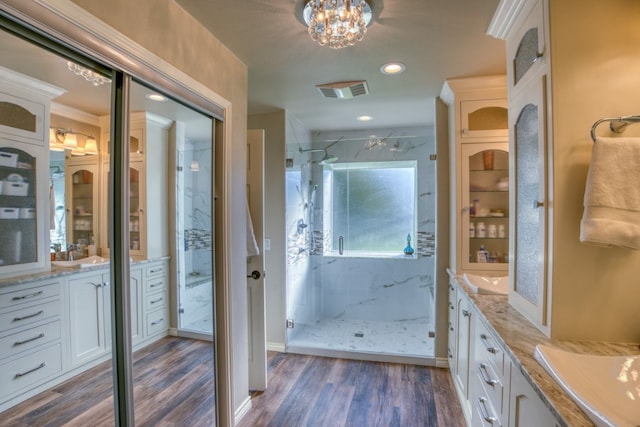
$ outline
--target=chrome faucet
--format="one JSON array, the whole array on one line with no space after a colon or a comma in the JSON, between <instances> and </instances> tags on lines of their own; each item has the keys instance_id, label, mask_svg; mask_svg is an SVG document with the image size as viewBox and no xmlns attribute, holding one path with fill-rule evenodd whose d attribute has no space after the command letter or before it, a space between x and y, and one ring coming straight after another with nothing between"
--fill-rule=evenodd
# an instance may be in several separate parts
<instances>
[{"instance_id":1,"label":"chrome faucet","mask_svg":"<svg viewBox=\"0 0 640 427\"><path fill-rule=\"evenodd\" d=\"M68 245L67 250L68 257L68 261L74 261L74 252L76 248L75 245L71 244L73 245Z\"/></svg>"}]
</instances>

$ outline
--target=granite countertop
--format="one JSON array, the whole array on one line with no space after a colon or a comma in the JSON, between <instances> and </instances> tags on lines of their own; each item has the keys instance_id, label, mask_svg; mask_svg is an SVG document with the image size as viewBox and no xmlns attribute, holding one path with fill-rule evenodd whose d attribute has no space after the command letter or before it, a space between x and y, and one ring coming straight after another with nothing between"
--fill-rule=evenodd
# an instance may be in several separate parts
<instances>
[{"instance_id":1,"label":"granite countertop","mask_svg":"<svg viewBox=\"0 0 640 427\"><path fill-rule=\"evenodd\" d=\"M51 270L35 273L22 275L8 278L0 279L0 288L21 284L25 284L36 281L72 275L100 270L109 269L109 264L107 263L84 268L72 267L57 267L51 266ZM137 261L132 261L131 266L137 266L170 259L169 256L155 258Z\"/></svg>"},{"instance_id":2,"label":"granite countertop","mask_svg":"<svg viewBox=\"0 0 640 427\"><path fill-rule=\"evenodd\" d=\"M575 427L595 425L589 418L538 362L534 358L534 351L537 344L547 344L557 348L583 354L606 355L636 355L640 353L639 344L550 340L529 321L508 303L508 297L504 295L498 295L476 294L467 286L461 278L450 271L449 274L453 276L477 308L486 324L490 326L493 330L513 362L523 374L561 425Z\"/></svg>"}]
</instances>

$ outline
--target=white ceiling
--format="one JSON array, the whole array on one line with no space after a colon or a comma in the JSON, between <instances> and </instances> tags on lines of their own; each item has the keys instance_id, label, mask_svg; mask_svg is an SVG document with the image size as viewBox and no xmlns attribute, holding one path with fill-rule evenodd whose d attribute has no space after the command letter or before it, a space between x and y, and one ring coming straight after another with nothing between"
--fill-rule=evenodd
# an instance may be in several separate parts
<instances>
[{"instance_id":1,"label":"white ceiling","mask_svg":"<svg viewBox=\"0 0 640 427\"><path fill-rule=\"evenodd\" d=\"M304 0L175 0L247 65L249 74L248 114L265 113L284 109L296 117L311 131L367 129L429 125L433 123L433 104L446 78L501 74L506 72L504 42L484 34L499 0L378 0L373 4L376 15L363 41L354 46L338 50L322 47L313 42L295 11L303 6ZM332 81L367 80L370 94L347 100L323 98L314 86ZM401 61L408 68L402 75L388 76L379 73L380 65L390 61ZM375 120L365 123L355 121L358 115L371 115Z\"/></svg>"}]
</instances>

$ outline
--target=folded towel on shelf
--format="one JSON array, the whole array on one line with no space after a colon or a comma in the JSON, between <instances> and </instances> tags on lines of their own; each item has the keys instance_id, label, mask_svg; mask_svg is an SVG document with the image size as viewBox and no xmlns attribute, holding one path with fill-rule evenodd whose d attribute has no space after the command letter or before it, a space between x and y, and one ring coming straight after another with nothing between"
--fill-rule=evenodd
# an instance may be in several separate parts
<instances>
[{"instance_id":1,"label":"folded towel on shelf","mask_svg":"<svg viewBox=\"0 0 640 427\"><path fill-rule=\"evenodd\" d=\"M618 246L640 250L640 138L624 137L612 138L598 137L593 147L591 163L587 177L584 199L584 210L581 222L580 241L586 244L609 247Z\"/></svg>"}]
</instances>

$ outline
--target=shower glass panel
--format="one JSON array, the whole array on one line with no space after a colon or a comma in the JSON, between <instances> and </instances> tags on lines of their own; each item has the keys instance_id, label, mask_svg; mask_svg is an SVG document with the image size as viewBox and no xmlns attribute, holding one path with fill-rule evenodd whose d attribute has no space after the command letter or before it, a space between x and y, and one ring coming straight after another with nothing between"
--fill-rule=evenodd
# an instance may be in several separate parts
<instances>
[{"instance_id":1,"label":"shower glass panel","mask_svg":"<svg viewBox=\"0 0 640 427\"><path fill-rule=\"evenodd\" d=\"M299 152L294 157L294 167L287 170L287 243L288 247L287 278L287 349L303 353L339 355L344 352L370 357L394 357L431 358L434 354L434 341L428 335L434 328L435 163L428 159L435 149L432 136L395 138L383 147L366 149L367 139L350 138L336 143L317 144L312 148L327 148L328 154L339 158L331 164L320 164L323 153L301 153L294 146L287 152Z\"/></svg>"}]
</instances>

